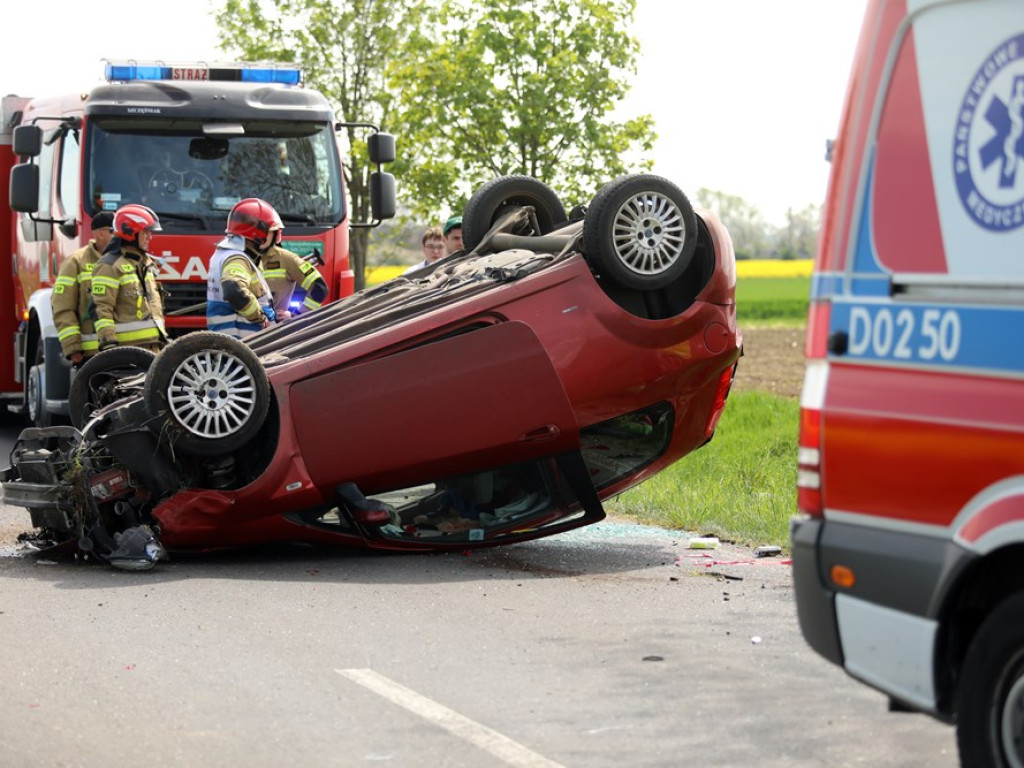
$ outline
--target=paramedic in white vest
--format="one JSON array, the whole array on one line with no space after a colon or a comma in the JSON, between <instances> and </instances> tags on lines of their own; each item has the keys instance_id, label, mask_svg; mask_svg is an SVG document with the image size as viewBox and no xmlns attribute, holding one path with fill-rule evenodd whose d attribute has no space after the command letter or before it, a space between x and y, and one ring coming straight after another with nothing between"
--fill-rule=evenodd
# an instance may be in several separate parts
<instances>
[{"instance_id":1,"label":"paramedic in white vest","mask_svg":"<svg viewBox=\"0 0 1024 768\"><path fill-rule=\"evenodd\" d=\"M238 202L229 213L225 238L218 243L211 259L207 284L207 329L242 339L277 321L271 291L258 266L261 252L280 241L283 224L275 209L267 202L257 198L247 198Z\"/></svg>"}]
</instances>

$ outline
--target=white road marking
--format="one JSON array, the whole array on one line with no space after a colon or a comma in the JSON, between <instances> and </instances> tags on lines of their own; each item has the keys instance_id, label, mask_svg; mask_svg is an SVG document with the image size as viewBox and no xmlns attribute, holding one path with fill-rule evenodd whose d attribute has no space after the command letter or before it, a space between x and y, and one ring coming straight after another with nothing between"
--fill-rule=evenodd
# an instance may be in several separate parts
<instances>
[{"instance_id":1,"label":"white road marking","mask_svg":"<svg viewBox=\"0 0 1024 768\"><path fill-rule=\"evenodd\" d=\"M339 674L361 685L394 703L484 750L511 765L529 768L564 768L561 764L548 759L501 734L485 726L475 722L369 669L337 669Z\"/></svg>"}]
</instances>

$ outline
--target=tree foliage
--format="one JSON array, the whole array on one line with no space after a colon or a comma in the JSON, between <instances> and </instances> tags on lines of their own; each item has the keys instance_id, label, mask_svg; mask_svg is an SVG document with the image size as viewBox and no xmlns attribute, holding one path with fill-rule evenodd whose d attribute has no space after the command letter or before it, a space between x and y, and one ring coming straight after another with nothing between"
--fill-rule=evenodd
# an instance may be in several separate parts
<instances>
[{"instance_id":1,"label":"tree foliage","mask_svg":"<svg viewBox=\"0 0 1024 768\"><path fill-rule=\"evenodd\" d=\"M428 24L408 38L408 49L391 64L391 81L397 94L396 131L402 139L402 180L410 207L421 214L460 209L472 190L488 179L504 174L528 174L551 185L567 204L587 203L601 183L626 171L624 156L631 152L649 155L655 138L652 118L646 115L618 122L611 115L629 88L628 77L635 73L638 42L628 33L636 0L458 0L442 0L429 16Z\"/></svg>"},{"instance_id":2,"label":"tree foliage","mask_svg":"<svg viewBox=\"0 0 1024 768\"><path fill-rule=\"evenodd\" d=\"M700 188L695 197L696 204L712 211L718 216L729 231L737 259L799 259L814 258L820 224L821 206L808 205L800 211L788 210L785 226L776 227L766 222L758 208L740 196L706 188Z\"/></svg>"},{"instance_id":3,"label":"tree foliage","mask_svg":"<svg viewBox=\"0 0 1024 768\"><path fill-rule=\"evenodd\" d=\"M385 125L389 121L394 98L385 81L385 71L396 51L405 50L405 37L421 25L422 3L412 0L227 0L215 16L223 36L222 50L243 60L293 62L302 66L306 83L324 94L341 120ZM346 164L352 222L370 220L369 168L365 146L366 130L349 127L347 131L348 156ZM350 246L351 266L355 273L357 288L362 286L367 247L367 229L353 229Z\"/></svg>"}]
</instances>

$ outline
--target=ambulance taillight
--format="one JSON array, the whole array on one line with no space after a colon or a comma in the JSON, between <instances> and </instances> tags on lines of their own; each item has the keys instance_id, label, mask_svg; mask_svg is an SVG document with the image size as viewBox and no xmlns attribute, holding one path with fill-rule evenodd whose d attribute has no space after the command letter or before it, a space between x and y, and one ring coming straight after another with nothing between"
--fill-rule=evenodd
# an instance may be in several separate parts
<instances>
[{"instance_id":1,"label":"ambulance taillight","mask_svg":"<svg viewBox=\"0 0 1024 768\"><path fill-rule=\"evenodd\" d=\"M815 517L823 516L822 432L824 407L829 367L822 348L821 355L813 357L809 354L801 397L800 425L798 444L797 505L800 512Z\"/></svg>"},{"instance_id":2,"label":"ambulance taillight","mask_svg":"<svg viewBox=\"0 0 1024 768\"><path fill-rule=\"evenodd\" d=\"M821 411L816 409L802 408L800 415L800 429L798 449L797 498L798 510L802 513L820 518L823 512L821 485L821 461L820 438Z\"/></svg>"}]
</instances>

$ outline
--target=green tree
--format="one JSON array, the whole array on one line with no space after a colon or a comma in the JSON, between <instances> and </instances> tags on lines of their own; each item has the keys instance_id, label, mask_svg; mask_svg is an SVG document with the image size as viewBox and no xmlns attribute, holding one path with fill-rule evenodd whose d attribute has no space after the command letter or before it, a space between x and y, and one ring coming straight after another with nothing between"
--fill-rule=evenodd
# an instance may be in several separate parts
<instances>
[{"instance_id":1,"label":"green tree","mask_svg":"<svg viewBox=\"0 0 1024 768\"><path fill-rule=\"evenodd\" d=\"M302 65L306 84L324 93L341 120L387 125L392 107L392 94L385 86L385 69L399 50L406 50L405 38L420 25L423 4L417 0L227 0L215 16L223 38L222 50L245 60L286 61ZM364 129L347 129L348 156L346 166L351 221L369 221L370 217L369 173L374 169L367 162ZM349 252L358 290L363 286L369 232L363 228L352 229Z\"/></svg>"},{"instance_id":2,"label":"green tree","mask_svg":"<svg viewBox=\"0 0 1024 768\"><path fill-rule=\"evenodd\" d=\"M769 258L773 233L772 227L766 223L759 209L741 197L716 190L700 187L694 199L700 205L714 212L724 223L730 234L737 259Z\"/></svg>"},{"instance_id":3,"label":"green tree","mask_svg":"<svg viewBox=\"0 0 1024 768\"><path fill-rule=\"evenodd\" d=\"M440 0L424 29L408 37L409 50L391 65L392 84L400 102L396 106L396 131L403 139L401 176L411 208L422 215L459 211L473 188L497 175L526 174L547 182L569 205L589 202L600 183L627 171L623 157L632 152L649 155L655 138L652 118L646 115L616 123L611 114L628 90L628 76L635 74L638 43L629 33L636 0Z\"/></svg>"},{"instance_id":4,"label":"green tree","mask_svg":"<svg viewBox=\"0 0 1024 768\"><path fill-rule=\"evenodd\" d=\"M810 204L797 212L791 208L787 210L787 220L785 225L778 230L778 240L776 248L776 257L783 259L806 259L814 257L816 249L821 217L821 206Z\"/></svg>"}]
</instances>

